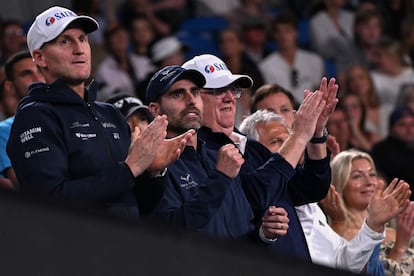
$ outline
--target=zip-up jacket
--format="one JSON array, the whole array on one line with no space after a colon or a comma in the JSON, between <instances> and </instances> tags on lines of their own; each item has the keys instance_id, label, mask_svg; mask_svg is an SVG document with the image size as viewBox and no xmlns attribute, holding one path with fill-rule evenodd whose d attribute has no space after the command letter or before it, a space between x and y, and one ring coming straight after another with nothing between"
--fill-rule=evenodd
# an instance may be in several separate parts
<instances>
[{"instance_id":1,"label":"zip-up jacket","mask_svg":"<svg viewBox=\"0 0 414 276\"><path fill-rule=\"evenodd\" d=\"M178 160L168 167L168 182L165 193L154 215L162 218L170 223L180 225L187 229L194 229L214 237L238 239L246 239L253 235L255 229L253 218L253 212L242 188L240 181L232 179L215 169L215 162L208 156L207 149L203 141L199 139L197 150L189 146L186 147Z\"/></svg>"},{"instance_id":2,"label":"zip-up jacket","mask_svg":"<svg viewBox=\"0 0 414 276\"><path fill-rule=\"evenodd\" d=\"M282 207L287 211L289 219L289 228L286 235L278 238L278 240L272 244L273 248L280 252L299 257L311 261L304 234L294 207L300 205L318 201L325 197L329 188L331 177L331 173L329 163L329 155L325 158L321 160L311 160L305 154L305 165L294 168L278 153L272 153L265 147L255 140L248 138L243 156L245 160L239 174L244 189L254 211L256 224L260 224L263 215L269 205L274 205L278 207ZM204 127L199 130L200 137L207 141L207 146L217 154L218 149L225 144L232 143L232 140L224 134L212 132L210 128Z\"/></svg>"},{"instance_id":3,"label":"zip-up jacket","mask_svg":"<svg viewBox=\"0 0 414 276\"><path fill-rule=\"evenodd\" d=\"M23 99L19 104L7 147L7 151L23 191L43 195L50 195L56 198L66 199L95 207L102 208L115 215L137 219L139 215L137 202L134 193L134 186L136 182L143 182L134 178L129 168L124 162L127 155L130 143L130 129L121 113L112 105L95 101L96 97L96 87L93 83L89 89L85 89L85 99L82 98L62 81L58 80L50 85L38 83L32 85L28 96Z\"/></svg>"}]
</instances>

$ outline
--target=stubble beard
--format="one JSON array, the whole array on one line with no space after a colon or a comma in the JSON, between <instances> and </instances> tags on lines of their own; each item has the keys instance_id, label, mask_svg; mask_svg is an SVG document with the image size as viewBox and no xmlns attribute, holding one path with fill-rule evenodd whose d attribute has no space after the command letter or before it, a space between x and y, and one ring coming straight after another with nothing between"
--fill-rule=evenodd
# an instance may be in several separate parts
<instances>
[{"instance_id":1,"label":"stubble beard","mask_svg":"<svg viewBox=\"0 0 414 276\"><path fill-rule=\"evenodd\" d=\"M176 134L178 135L182 134L189 130L193 129L197 131L200 129L203 124L203 117L204 116L200 115L200 118L196 120L196 119L186 122L183 120L182 119L177 122L177 123L171 122L170 121L168 125L167 128L170 132L178 133Z\"/></svg>"}]
</instances>

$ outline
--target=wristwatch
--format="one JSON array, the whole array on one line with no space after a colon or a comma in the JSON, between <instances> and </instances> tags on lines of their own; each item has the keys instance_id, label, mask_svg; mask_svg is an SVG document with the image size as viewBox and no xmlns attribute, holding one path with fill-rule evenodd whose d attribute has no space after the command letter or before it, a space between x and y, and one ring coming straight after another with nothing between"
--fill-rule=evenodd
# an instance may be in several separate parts
<instances>
[{"instance_id":1,"label":"wristwatch","mask_svg":"<svg viewBox=\"0 0 414 276\"><path fill-rule=\"evenodd\" d=\"M324 134L320 137L315 137L311 138L310 143L315 144L321 144L326 142L328 137L328 133L327 128L324 128L323 133Z\"/></svg>"}]
</instances>

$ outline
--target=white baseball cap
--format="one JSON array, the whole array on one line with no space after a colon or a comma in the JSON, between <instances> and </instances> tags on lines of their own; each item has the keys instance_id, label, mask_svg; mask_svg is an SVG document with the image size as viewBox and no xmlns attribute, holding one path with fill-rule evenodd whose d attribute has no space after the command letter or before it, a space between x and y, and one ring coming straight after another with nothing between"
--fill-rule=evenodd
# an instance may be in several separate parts
<instances>
[{"instance_id":1,"label":"white baseball cap","mask_svg":"<svg viewBox=\"0 0 414 276\"><path fill-rule=\"evenodd\" d=\"M87 34L98 29L99 25L96 20L88 16L78 15L69 9L57 6L55 6L46 10L37 16L30 28L27 35L27 42L30 53L32 56L34 50L41 48L44 43L51 41L57 37L72 23L78 23L80 28L82 28Z\"/></svg>"},{"instance_id":2,"label":"white baseball cap","mask_svg":"<svg viewBox=\"0 0 414 276\"><path fill-rule=\"evenodd\" d=\"M158 62L170 56L176 52L181 49L185 51L188 47L180 42L175 36L170 36L163 38L153 44L151 51L152 53L152 59L154 62Z\"/></svg>"},{"instance_id":3,"label":"white baseball cap","mask_svg":"<svg viewBox=\"0 0 414 276\"><path fill-rule=\"evenodd\" d=\"M241 88L248 88L253 85L253 81L248 75L232 74L231 72L223 61L217 57L213 55L209 54L205 54L196 56L182 65L183 68L196 70L202 73L206 80L205 88L220 88L225 87L233 83Z\"/></svg>"}]
</instances>

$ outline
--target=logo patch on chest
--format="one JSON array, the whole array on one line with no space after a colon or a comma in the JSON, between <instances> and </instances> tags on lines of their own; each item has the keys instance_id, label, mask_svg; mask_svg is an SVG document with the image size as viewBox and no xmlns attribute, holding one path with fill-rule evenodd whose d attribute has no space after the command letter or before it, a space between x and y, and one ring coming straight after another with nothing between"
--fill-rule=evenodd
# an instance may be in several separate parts
<instances>
[{"instance_id":1,"label":"logo patch on chest","mask_svg":"<svg viewBox=\"0 0 414 276\"><path fill-rule=\"evenodd\" d=\"M190 174L186 174L185 176L181 176L180 179L182 181L180 185L181 188L186 190L199 186L199 184L197 182L193 181Z\"/></svg>"}]
</instances>

